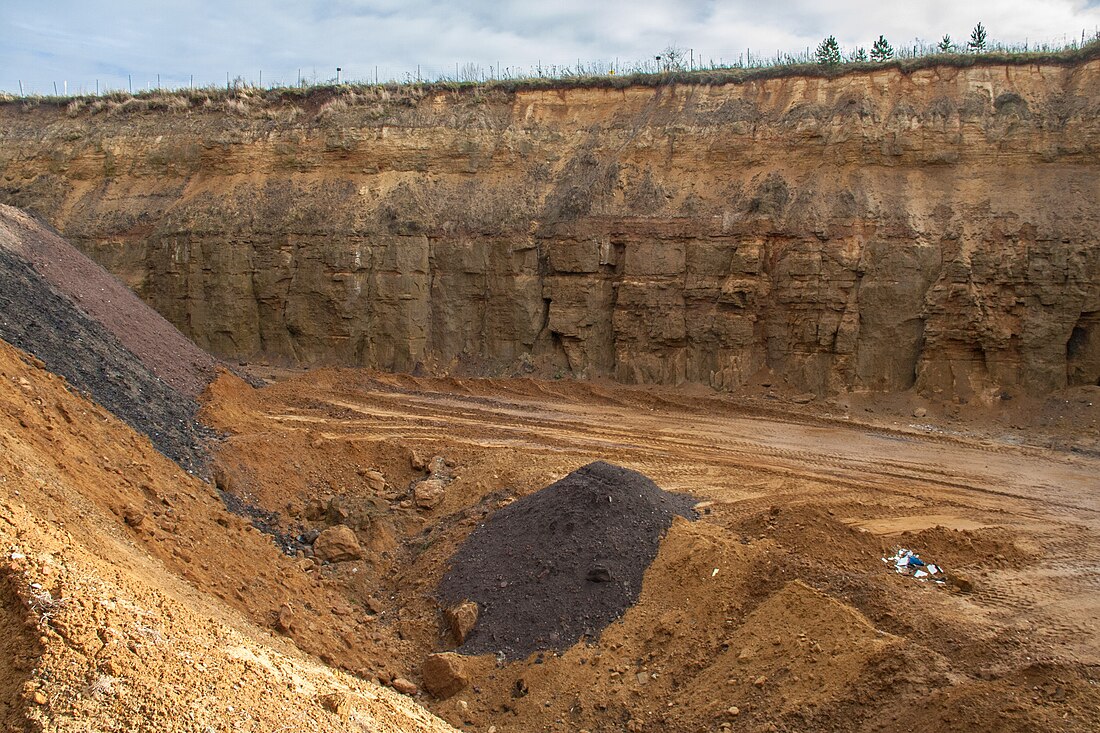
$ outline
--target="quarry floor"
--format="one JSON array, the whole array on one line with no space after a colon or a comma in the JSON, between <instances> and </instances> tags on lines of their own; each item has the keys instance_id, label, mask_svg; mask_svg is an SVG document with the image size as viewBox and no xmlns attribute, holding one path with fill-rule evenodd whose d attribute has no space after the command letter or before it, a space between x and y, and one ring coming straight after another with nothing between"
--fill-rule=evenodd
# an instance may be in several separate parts
<instances>
[{"instance_id":1,"label":"quarry floor","mask_svg":"<svg viewBox=\"0 0 1100 733\"><path fill-rule=\"evenodd\" d=\"M722 731L1097 730L1100 725L1100 472L1091 388L995 421L982 414L911 418L911 405L816 403L720 397L706 390L647 388L561 380L424 378L340 369L286 372L256 370L269 384L258 389L224 373L206 390L202 419L225 435L214 447L216 487L249 508L251 522L228 513L213 486L188 477L110 415L64 389L59 379L1 347L0 479L9 490L0 504L0 538L5 543L0 592L7 635L0 671L0 722L17 731L16 710L29 705L32 730L273 730L282 725L321 730L446 731L415 702L462 731ZM467 686L444 700L424 692L421 665L430 653L453 649L434 591L456 548L488 513L597 459L639 470L667 490L689 493L699 501L697 521L675 520L645 578L639 601L595 639L509 663L489 655L464 658ZM361 559L321 564L310 558L302 538L337 523L351 526L363 547ZM942 586L899 575L881 559L902 546L945 568L956 581ZM415 487L438 455L448 467L445 490L432 507L418 506ZM279 552L269 532L304 549L298 558Z\"/></svg>"},{"instance_id":2,"label":"quarry floor","mask_svg":"<svg viewBox=\"0 0 1100 733\"><path fill-rule=\"evenodd\" d=\"M301 519L315 497L335 496L352 515L363 496L362 468L377 468L387 477L387 490L374 498L373 550L363 561L309 570L358 594L371 587L388 608L375 624L382 681L401 675L415 680L422 657L453 646L443 632L433 591L453 551L481 516L502 503L536 490L598 458L641 471L666 490L689 493L701 502L698 522L676 521L646 577L640 601L595 642L505 665L490 657L469 659L470 687L443 701L420 695L430 709L460 729L533 730L879 730L970 728L977 730L1094 730L1100 721L1100 458L1073 439L1096 435L1092 388L1074 396L1076 410L1047 405L993 423L984 416L918 419L884 408L721 398L706 390L667 390L570 381L435 379L344 370L266 374L277 380L256 392L225 376L213 386L205 415L231 435L217 453L247 500ZM910 548L962 579L963 590L898 576L881 559L898 547ZM441 503L430 510L417 509L411 490L430 455L443 456L454 472Z\"/></svg>"}]
</instances>

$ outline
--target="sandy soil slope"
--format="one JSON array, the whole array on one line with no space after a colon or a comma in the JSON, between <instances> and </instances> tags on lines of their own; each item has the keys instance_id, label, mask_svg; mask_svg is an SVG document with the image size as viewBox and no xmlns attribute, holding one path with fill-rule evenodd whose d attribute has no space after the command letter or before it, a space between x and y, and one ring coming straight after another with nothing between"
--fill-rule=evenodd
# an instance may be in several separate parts
<instances>
[{"instance_id":1,"label":"sandy soil slope","mask_svg":"<svg viewBox=\"0 0 1100 733\"><path fill-rule=\"evenodd\" d=\"M325 665L254 623L287 598L322 607L334 597L302 576L266 537L226 511L210 487L189 476L124 424L99 407L67 391L63 381L5 343L0 347L0 730L91 731L323 730L446 731L448 727L402 696ZM244 593L225 601L237 587L255 595L246 602ZM349 608L345 623L358 623ZM340 631L334 622L326 633Z\"/></svg>"}]
</instances>

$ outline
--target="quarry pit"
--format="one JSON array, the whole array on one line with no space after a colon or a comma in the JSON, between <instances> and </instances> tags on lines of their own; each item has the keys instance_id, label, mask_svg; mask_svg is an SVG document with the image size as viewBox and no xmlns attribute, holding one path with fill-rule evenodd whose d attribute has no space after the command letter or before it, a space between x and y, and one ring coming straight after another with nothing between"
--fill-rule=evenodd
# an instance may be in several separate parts
<instances>
[{"instance_id":1,"label":"quarry pit","mask_svg":"<svg viewBox=\"0 0 1100 733\"><path fill-rule=\"evenodd\" d=\"M766 731L1092 731L1100 727L1100 354L1099 61L1059 64L983 64L707 85L508 91L344 89L294 101L244 93L234 103L140 99L115 105L0 105L0 468L0 728L5 730ZM938 567L932 574L899 573L890 559L905 548Z\"/></svg>"}]
</instances>

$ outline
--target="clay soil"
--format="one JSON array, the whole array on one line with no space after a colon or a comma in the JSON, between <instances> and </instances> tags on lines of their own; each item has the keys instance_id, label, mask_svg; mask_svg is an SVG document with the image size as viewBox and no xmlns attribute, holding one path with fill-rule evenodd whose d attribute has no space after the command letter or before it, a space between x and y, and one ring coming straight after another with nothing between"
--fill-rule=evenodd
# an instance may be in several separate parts
<instances>
[{"instance_id":1,"label":"clay soil","mask_svg":"<svg viewBox=\"0 0 1100 733\"><path fill-rule=\"evenodd\" d=\"M818 408L692 392L555 381L430 379L323 369L307 374L263 374L276 380L259 391L228 375L213 383L203 417L230 436L216 451L220 475L242 499L275 512L283 531L308 539L334 522L353 526L366 551L362 560L321 565L304 556L296 572L355 608L370 608L370 620L358 637L327 640L310 596L296 601L284 632L331 663L387 684L400 676L417 683L427 654L456 648L441 619L439 585L462 541L493 512L597 459L642 472L665 490L695 496L699 520L675 519L646 573L639 600L597 638L511 662L491 655L464 657L469 685L444 701L420 692L420 702L459 729L507 731L558 730L973 730L977 731L1096 730L1100 725L1100 461L1091 450L1059 450L1096 419L1087 394L999 421L892 417L844 405ZM945 567L954 582L942 586L897 575L881 558L901 546ZM446 461L448 480L440 503L429 510L417 504L416 484L428 477L433 455ZM1041 429L1064 402L1056 433Z\"/></svg>"}]
</instances>

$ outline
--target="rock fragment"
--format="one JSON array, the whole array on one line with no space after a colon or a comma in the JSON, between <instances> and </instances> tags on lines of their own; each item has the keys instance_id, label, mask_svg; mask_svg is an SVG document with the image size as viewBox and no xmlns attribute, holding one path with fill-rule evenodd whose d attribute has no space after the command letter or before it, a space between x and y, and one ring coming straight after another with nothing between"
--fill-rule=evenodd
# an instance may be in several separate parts
<instances>
[{"instance_id":1,"label":"rock fragment","mask_svg":"<svg viewBox=\"0 0 1100 733\"><path fill-rule=\"evenodd\" d=\"M383 474L376 470L367 470L363 472L362 476L367 486L371 491L378 492L383 491L385 487L385 478Z\"/></svg>"},{"instance_id":2,"label":"rock fragment","mask_svg":"<svg viewBox=\"0 0 1100 733\"><path fill-rule=\"evenodd\" d=\"M441 479L436 479L432 478L421 481L414 488L414 498L418 507L426 510L435 508L443 499L445 492L445 482Z\"/></svg>"},{"instance_id":3,"label":"rock fragment","mask_svg":"<svg viewBox=\"0 0 1100 733\"><path fill-rule=\"evenodd\" d=\"M414 696L419 694L419 689L415 684L403 677L397 677L391 681L391 687L396 691L405 695Z\"/></svg>"},{"instance_id":4,"label":"rock fragment","mask_svg":"<svg viewBox=\"0 0 1100 733\"><path fill-rule=\"evenodd\" d=\"M467 637L477 623L479 612L477 604L471 601L465 601L449 608L444 611L444 618L450 631L455 644L460 645L464 643Z\"/></svg>"},{"instance_id":5,"label":"rock fragment","mask_svg":"<svg viewBox=\"0 0 1100 733\"><path fill-rule=\"evenodd\" d=\"M362 549L354 532L345 525L339 525L322 531L312 545L315 555L319 561L333 563L362 559L363 553Z\"/></svg>"},{"instance_id":6,"label":"rock fragment","mask_svg":"<svg viewBox=\"0 0 1100 733\"><path fill-rule=\"evenodd\" d=\"M445 699L455 694L466 687L469 683L469 678L463 657L453 652L447 652L429 655L422 666L422 678L425 689L439 699Z\"/></svg>"}]
</instances>

